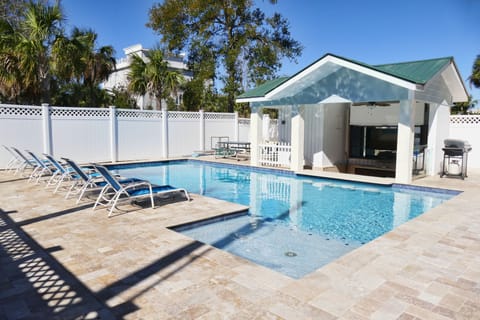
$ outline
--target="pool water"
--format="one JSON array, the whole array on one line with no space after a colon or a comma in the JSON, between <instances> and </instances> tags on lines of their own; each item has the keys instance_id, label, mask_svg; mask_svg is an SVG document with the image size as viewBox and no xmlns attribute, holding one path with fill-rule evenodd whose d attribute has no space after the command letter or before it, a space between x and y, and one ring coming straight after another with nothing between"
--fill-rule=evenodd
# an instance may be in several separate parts
<instances>
[{"instance_id":1,"label":"pool water","mask_svg":"<svg viewBox=\"0 0 480 320\"><path fill-rule=\"evenodd\" d=\"M207 243L294 278L300 278L326 264L393 229L399 225L431 209L454 196L455 192L430 192L416 189L412 190L396 186L386 186L294 175L288 172L277 170L260 170L247 167L214 164L197 161L177 161L145 166L116 168L116 172L123 176L142 178L157 184L168 184L186 189L190 192L249 206L248 213L215 219L177 228L177 231L201 242Z\"/></svg>"}]
</instances>

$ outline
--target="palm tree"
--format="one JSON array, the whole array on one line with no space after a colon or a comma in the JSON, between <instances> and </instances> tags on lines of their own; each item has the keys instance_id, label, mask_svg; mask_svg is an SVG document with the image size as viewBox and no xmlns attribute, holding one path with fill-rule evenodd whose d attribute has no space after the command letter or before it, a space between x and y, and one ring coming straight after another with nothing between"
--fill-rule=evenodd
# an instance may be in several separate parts
<instances>
[{"instance_id":1,"label":"palm tree","mask_svg":"<svg viewBox=\"0 0 480 320\"><path fill-rule=\"evenodd\" d=\"M100 83L108 79L109 74L116 69L116 65L113 46L104 46L97 49L97 34L92 30L82 30L75 27L72 31L70 38L64 37L60 37L52 53L56 75L63 81L65 86L70 86L85 87L85 90L80 90L86 94L82 99L82 105L97 106L99 102L98 100L99 88Z\"/></svg>"},{"instance_id":2,"label":"palm tree","mask_svg":"<svg viewBox=\"0 0 480 320\"><path fill-rule=\"evenodd\" d=\"M30 2L27 6L24 19L20 22L18 31L14 35L16 44L13 49L14 54L18 60L18 68L23 76L23 85L32 95L33 100L37 102L49 102L51 73L50 66L51 63L50 56L52 49L56 44L56 40L63 33L60 26L63 19L63 15L59 6L49 6L38 3Z\"/></svg>"},{"instance_id":3,"label":"palm tree","mask_svg":"<svg viewBox=\"0 0 480 320\"><path fill-rule=\"evenodd\" d=\"M168 68L168 64L164 58L164 54L162 50L157 48L148 52L146 62L140 56L134 55L131 58L130 72L128 76L129 82L128 89L133 93L141 96L148 93L155 97L157 104L163 108L165 100L169 97L172 92L175 92L183 81L183 76L178 72Z\"/></svg>"},{"instance_id":4,"label":"palm tree","mask_svg":"<svg viewBox=\"0 0 480 320\"><path fill-rule=\"evenodd\" d=\"M20 93L22 86L22 78L18 68L18 58L11 49L15 44L15 36L14 38L15 31L12 25L7 20L0 20L0 94L4 99L11 100L16 100Z\"/></svg>"},{"instance_id":5,"label":"palm tree","mask_svg":"<svg viewBox=\"0 0 480 320\"><path fill-rule=\"evenodd\" d=\"M480 88L480 55L477 55L476 59L474 62L472 69L472 73L470 77L469 76L470 85L472 85L476 87L476 88Z\"/></svg>"},{"instance_id":6,"label":"palm tree","mask_svg":"<svg viewBox=\"0 0 480 320\"><path fill-rule=\"evenodd\" d=\"M82 46L82 55L80 59L83 63L84 67L82 75L84 85L89 89L90 95L89 99L94 107L97 103L95 94L100 83L108 79L108 76L115 70L116 66L114 55L114 50L112 46L103 46L98 49L96 45L97 41L97 34L91 30L87 30L84 34Z\"/></svg>"},{"instance_id":7,"label":"palm tree","mask_svg":"<svg viewBox=\"0 0 480 320\"><path fill-rule=\"evenodd\" d=\"M451 113L454 114L461 115L465 115L467 114L474 108L478 101L473 99L472 95L468 95L468 101L466 102L460 102L454 103L454 104L451 108Z\"/></svg>"}]
</instances>

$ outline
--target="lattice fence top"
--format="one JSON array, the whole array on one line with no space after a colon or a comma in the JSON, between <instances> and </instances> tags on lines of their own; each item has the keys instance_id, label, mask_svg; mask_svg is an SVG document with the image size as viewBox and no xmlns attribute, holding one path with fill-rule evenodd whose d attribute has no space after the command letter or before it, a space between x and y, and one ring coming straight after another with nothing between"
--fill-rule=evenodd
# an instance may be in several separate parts
<instances>
[{"instance_id":1,"label":"lattice fence top","mask_svg":"<svg viewBox=\"0 0 480 320\"><path fill-rule=\"evenodd\" d=\"M205 113L204 118L207 120L231 120L235 119L235 114L233 113Z\"/></svg>"},{"instance_id":2,"label":"lattice fence top","mask_svg":"<svg viewBox=\"0 0 480 320\"><path fill-rule=\"evenodd\" d=\"M480 123L480 115L455 115L450 117L450 123L453 124L460 124L475 125L479 125Z\"/></svg>"},{"instance_id":3,"label":"lattice fence top","mask_svg":"<svg viewBox=\"0 0 480 320\"><path fill-rule=\"evenodd\" d=\"M198 112L187 112L175 111L172 111L168 112L168 119L200 119L200 113Z\"/></svg>"},{"instance_id":4,"label":"lattice fence top","mask_svg":"<svg viewBox=\"0 0 480 320\"><path fill-rule=\"evenodd\" d=\"M108 118L110 115L110 110L105 108L88 108L66 107L51 107L50 112L52 118L61 119L70 118L68 119L83 118Z\"/></svg>"},{"instance_id":5,"label":"lattice fence top","mask_svg":"<svg viewBox=\"0 0 480 320\"><path fill-rule=\"evenodd\" d=\"M42 116L42 107L38 106L23 106L4 104L0 104L0 117L5 118L37 118Z\"/></svg>"},{"instance_id":6,"label":"lattice fence top","mask_svg":"<svg viewBox=\"0 0 480 320\"><path fill-rule=\"evenodd\" d=\"M118 118L127 119L161 119L163 114L161 111L143 110L128 110L117 109L116 114Z\"/></svg>"}]
</instances>

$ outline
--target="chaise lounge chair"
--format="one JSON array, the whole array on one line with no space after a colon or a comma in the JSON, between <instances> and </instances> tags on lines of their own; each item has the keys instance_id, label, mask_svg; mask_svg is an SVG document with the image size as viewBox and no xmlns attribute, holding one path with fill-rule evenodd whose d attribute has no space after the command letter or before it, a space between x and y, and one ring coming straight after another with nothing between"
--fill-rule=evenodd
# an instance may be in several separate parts
<instances>
[{"instance_id":1,"label":"chaise lounge chair","mask_svg":"<svg viewBox=\"0 0 480 320\"><path fill-rule=\"evenodd\" d=\"M14 171L14 169L16 174L24 163L24 160L19 157L14 151L5 145L2 145L7 152L11 155L11 159L8 162L5 169L6 172Z\"/></svg>"},{"instance_id":2,"label":"chaise lounge chair","mask_svg":"<svg viewBox=\"0 0 480 320\"><path fill-rule=\"evenodd\" d=\"M81 167L74 161L70 159L66 158L62 158L75 173L78 177L71 186L65 197L66 200L72 194L80 194L76 202L78 204L87 190L101 189L107 185L107 183L98 172L96 172L94 166ZM119 183L123 185L123 184L134 183L144 181L139 179L133 178L124 179L118 180Z\"/></svg>"},{"instance_id":3,"label":"chaise lounge chair","mask_svg":"<svg viewBox=\"0 0 480 320\"><path fill-rule=\"evenodd\" d=\"M29 182L35 180L36 184L37 183L41 180L39 179L45 175L53 175L56 170L52 167L49 167L46 163L46 162L37 157L34 153L28 150L25 150L32 158L35 163L36 163L36 167L33 171L31 175L30 174Z\"/></svg>"},{"instance_id":4,"label":"chaise lounge chair","mask_svg":"<svg viewBox=\"0 0 480 320\"><path fill-rule=\"evenodd\" d=\"M106 167L95 165L95 169L103 176L107 184L102 190L93 208L94 211L98 205L102 205L110 208L108 217L110 217L119 200L124 200L148 196L150 197L152 208L154 208L154 194L160 194L169 193L177 191L180 191L184 193L187 200L191 200L188 193L184 188L175 188L169 185L154 185L147 181L141 181L141 182L123 185L110 173Z\"/></svg>"},{"instance_id":5,"label":"chaise lounge chair","mask_svg":"<svg viewBox=\"0 0 480 320\"><path fill-rule=\"evenodd\" d=\"M56 170L53 173L51 177L48 181L46 187L47 188L51 186L55 186L53 193L56 193L61 186L64 181L68 181L75 180L80 178L72 168L67 166L63 165L52 156L44 153L45 158L47 159Z\"/></svg>"},{"instance_id":6,"label":"chaise lounge chair","mask_svg":"<svg viewBox=\"0 0 480 320\"><path fill-rule=\"evenodd\" d=\"M18 165L14 174L22 173L28 168L32 169L32 171L30 177L38 167L38 166L34 160L29 159L21 152L16 148L11 146L11 150L15 153L11 153L17 157L17 161Z\"/></svg>"}]
</instances>

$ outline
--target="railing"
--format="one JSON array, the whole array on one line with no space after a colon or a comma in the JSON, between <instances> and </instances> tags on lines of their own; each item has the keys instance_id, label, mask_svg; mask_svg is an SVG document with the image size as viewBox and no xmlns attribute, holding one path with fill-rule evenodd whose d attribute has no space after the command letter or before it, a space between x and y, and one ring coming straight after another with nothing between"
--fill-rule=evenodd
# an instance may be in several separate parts
<instances>
[{"instance_id":1,"label":"railing","mask_svg":"<svg viewBox=\"0 0 480 320\"><path fill-rule=\"evenodd\" d=\"M259 153L260 157L259 164L263 166L280 167L290 167L291 153L291 145L286 142L274 142L276 143L259 144Z\"/></svg>"}]
</instances>

